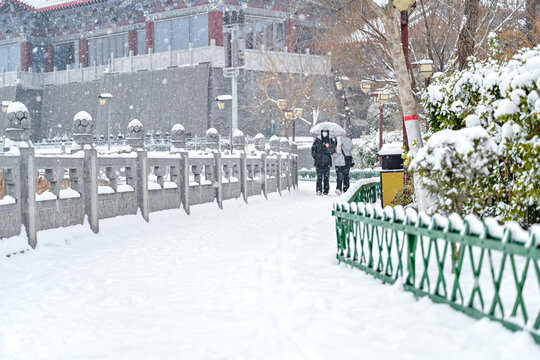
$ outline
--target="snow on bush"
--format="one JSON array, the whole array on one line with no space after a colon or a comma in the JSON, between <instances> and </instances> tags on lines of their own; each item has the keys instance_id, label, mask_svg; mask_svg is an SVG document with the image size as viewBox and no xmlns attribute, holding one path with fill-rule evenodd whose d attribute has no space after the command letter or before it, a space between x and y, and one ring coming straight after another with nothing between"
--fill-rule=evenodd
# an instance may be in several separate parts
<instances>
[{"instance_id":1,"label":"snow on bush","mask_svg":"<svg viewBox=\"0 0 540 360\"><path fill-rule=\"evenodd\" d=\"M422 100L433 134L425 150L419 153L413 162L416 169L425 175L424 181L430 188L436 200L435 208L456 208L482 215L486 214L495 215L501 220L515 220L526 226L540 221L540 98L540 45L531 50L525 48L506 63L490 58L484 61L471 60L467 69L444 75L439 74L432 85L423 93ZM458 171L477 174L465 184L458 181L454 189L448 187ZM450 196L452 191L463 191L472 196L468 201L471 205L450 204L457 199ZM485 130L481 138L490 137L475 145L479 138L473 139L467 129L477 129L480 125ZM459 142L467 148L465 152L455 149ZM476 202L484 207L481 211L470 207ZM483 175L476 173L478 164L483 164ZM432 186L434 182L444 184L439 191ZM492 50L496 51L496 39L491 38ZM463 186L478 189L470 194ZM474 130L475 134L480 134L479 130ZM448 153L455 150L455 154Z\"/></svg>"}]
</instances>

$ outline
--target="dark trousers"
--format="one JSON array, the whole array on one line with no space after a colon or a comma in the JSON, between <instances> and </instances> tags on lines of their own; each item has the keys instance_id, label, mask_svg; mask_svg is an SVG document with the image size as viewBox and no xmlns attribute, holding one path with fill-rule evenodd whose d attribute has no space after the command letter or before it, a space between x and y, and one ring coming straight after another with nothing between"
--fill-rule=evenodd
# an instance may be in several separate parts
<instances>
[{"instance_id":1,"label":"dark trousers","mask_svg":"<svg viewBox=\"0 0 540 360\"><path fill-rule=\"evenodd\" d=\"M337 180L337 184L336 189L345 192L348 190L350 184L350 180L349 175L350 167L348 166L338 166L340 167L336 167Z\"/></svg>"},{"instance_id":2,"label":"dark trousers","mask_svg":"<svg viewBox=\"0 0 540 360\"><path fill-rule=\"evenodd\" d=\"M321 192L325 194L328 194L329 190L329 179L330 167L328 166L317 166L316 169L317 176L316 189L317 192ZM323 186L323 181L324 183L324 189Z\"/></svg>"}]
</instances>

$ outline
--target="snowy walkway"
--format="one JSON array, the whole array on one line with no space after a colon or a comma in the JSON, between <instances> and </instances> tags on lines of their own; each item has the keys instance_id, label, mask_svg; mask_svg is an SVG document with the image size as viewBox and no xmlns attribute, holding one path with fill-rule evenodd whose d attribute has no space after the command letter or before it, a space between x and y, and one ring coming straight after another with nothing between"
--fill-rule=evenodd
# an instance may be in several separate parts
<instances>
[{"instance_id":1,"label":"snowy walkway","mask_svg":"<svg viewBox=\"0 0 540 360\"><path fill-rule=\"evenodd\" d=\"M313 183L300 185L300 190L282 198L274 194L267 202L263 197L251 199L249 206L235 200L225 202L223 212L213 204L194 206L190 218L180 210L152 214L150 225L133 216L102 221L100 235L94 235L85 227L40 232L42 244L37 251L0 261L0 359L131 359L339 359L347 357L354 359L540 359L540 349L528 334L508 332L501 325L486 320L475 321L443 305L435 305L426 299L418 301L398 287L388 286L361 272L336 263L334 223L330 213L332 198L313 196Z\"/></svg>"}]
</instances>

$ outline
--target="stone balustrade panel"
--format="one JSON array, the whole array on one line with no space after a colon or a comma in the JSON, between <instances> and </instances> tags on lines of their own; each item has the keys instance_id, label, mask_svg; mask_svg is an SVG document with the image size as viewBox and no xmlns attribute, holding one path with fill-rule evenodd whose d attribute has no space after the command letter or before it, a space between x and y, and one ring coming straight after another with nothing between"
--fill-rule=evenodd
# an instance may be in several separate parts
<instances>
[{"instance_id":1,"label":"stone balustrade panel","mask_svg":"<svg viewBox=\"0 0 540 360\"><path fill-rule=\"evenodd\" d=\"M0 154L0 167L4 181L4 198L0 200L0 238L8 238L19 234L21 230L22 220L21 197L20 160L20 156L13 156L5 154Z\"/></svg>"},{"instance_id":2,"label":"stone balustrade panel","mask_svg":"<svg viewBox=\"0 0 540 360\"><path fill-rule=\"evenodd\" d=\"M36 158L36 165L37 173L49 182L49 189L40 194L36 194L36 227L38 231L62 227L71 226L84 223L84 181L83 158L75 156L38 156Z\"/></svg>"},{"instance_id":3,"label":"stone balustrade panel","mask_svg":"<svg viewBox=\"0 0 540 360\"><path fill-rule=\"evenodd\" d=\"M99 219L109 218L137 213L137 181L136 171L138 164L134 153L130 154L123 154L115 156L98 156L97 161L100 175L106 175L105 179L100 176L100 180L108 180L108 182L98 183L98 195L99 193L98 209Z\"/></svg>"},{"instance_id":4,"label":"stone balustrade panel","mask_svg":"<svg viewBox=\"0 0 540 360\"><path fill-rule=\"evenodd\" d=\"M180 155L166 156L160 157L152 155L148 157L148 169L149 183L148 187L150 212L154 212L169 209L176 209L181 207L182 203L180 176L181 163L181 159Z\"/></svg>"},{"instance_id":5,"label":"stone balustrade panel","mask_svg":"<svg viewBox=\"0 0 540 360\"><path fill-rule=\"evenodd\" d=\"M215 198L214 180L215 162L214 156L210 154L199 154L191 155L190 153L189 160L189 201L190 205L195 205L205 203L213 202Z\"/></svg>"}]
</instances>

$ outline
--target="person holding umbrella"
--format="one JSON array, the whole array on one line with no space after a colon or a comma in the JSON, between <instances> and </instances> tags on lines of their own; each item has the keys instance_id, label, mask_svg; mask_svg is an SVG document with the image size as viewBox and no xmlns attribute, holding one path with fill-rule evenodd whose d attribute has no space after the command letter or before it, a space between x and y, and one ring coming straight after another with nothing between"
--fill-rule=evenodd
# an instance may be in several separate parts
<instances>
[{"instance_id":1,"label":"person holding umbrella","mask_svg":"<svg viewBox=\"0 0 540 360\"><path fill-rule=\"evenodd\" d=\"M336 143L330 137L330 132L328 127L320 126L322 123L311 129L311 134L320 129L320 135L315 140L312 146L312 155L316 169L317 178L316 185L316 191L317 195L328 195L329 189L329 180L330 168L332 165L332 157L336 155L335 152Z\"/></svg>"},{"instance_id":2,"label":"person holding umbrella","mask_svg":"<svg viewBox=\"0 0 540 360\"><path fill-rule=\"evenodd\" d=\"M339 196L348 190L350 183L349 174L350 168L354 166L354 162L352 154L353 146L354 146L351 140L345 136L339 134L336 139L336 154L334 163L335 165L337 177L336 194Z\"/></svg>"}]
</instances>

